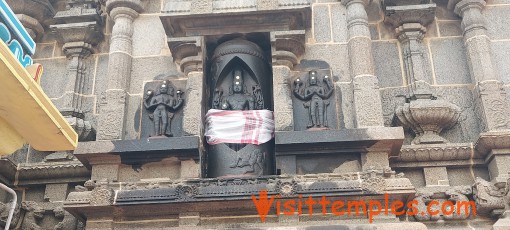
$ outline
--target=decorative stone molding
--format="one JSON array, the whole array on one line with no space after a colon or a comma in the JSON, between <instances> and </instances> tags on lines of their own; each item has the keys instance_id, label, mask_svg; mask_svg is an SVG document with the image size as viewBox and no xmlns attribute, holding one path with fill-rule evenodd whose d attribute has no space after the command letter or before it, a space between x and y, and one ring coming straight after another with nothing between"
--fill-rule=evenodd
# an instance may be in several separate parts
<instances>
[{"instance_id":1,"label":"decorative stone molding","mask_svg":"<svg viewBox=\"0 0 510 230\"><path fill-rule=\"evenodd\" d=\"M177 13L181 14L185 13L190 14L205 14L212 13L235 12L242 12L258 10L279 10L293 8L303 6L310 6L310 0L238 0L236 1L222 0L172 0L167 2L163 10L166 13Z\"/></svg>"},{"instance_id":2,"label":"decorative stone molding","mask_svg":"<svg viewBox=\"0 0 510 230\"><path fill-rule=\"evenodd\" d=\"M481 155L486 156L493 150L502 149L510 149L510 131L499 131L497 132L488 132L482 133L481 132L480 137L476 142L475 147L478 152L480 152Z\"/></svg>"},{"instance_id":3,"label":"decorative stone molding","mask_svg":"<svg viewBox=\"0 0 510 230\"><path fill-rule=\"evenodd\" d=\"M471 159L474 150L470 144L440 144L438 145L429 145L423 146L409 145L403 146L398 157L394 159L394 161L405 162L419 162L442 161L467 160ZM474 158L475 157L482 157L475 154Z\"/></svg>"},{"instance_id":4,"label":"decorative stone molding","mask_svg":"<svg viewBox=\"0 0 510 230\"><path fill-rule=\"evenodd\" d=\"M292 70L294 66L299 63L301 57L305 51L305 30L298 30L296 31L276 31L270 33L270 39L272 47L272 61L273 65L281 65L288 66Z\"/></svg>"}]
</instances>

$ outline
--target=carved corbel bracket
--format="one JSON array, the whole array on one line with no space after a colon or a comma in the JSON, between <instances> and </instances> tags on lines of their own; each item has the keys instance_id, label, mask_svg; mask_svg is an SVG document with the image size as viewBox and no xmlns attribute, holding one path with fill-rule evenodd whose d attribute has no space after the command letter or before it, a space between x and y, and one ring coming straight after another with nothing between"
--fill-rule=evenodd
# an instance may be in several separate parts
<instances>
[{"instance_id":1,"label":"carved corbel bracket","mask_svg":"<svg viewBox=\"0 0 510 230\"><path fill-rule=\"evenodd\" d=\"M52 23L53 16L55 15L55 11L52 5L49 0L6 0L7 3L16 15L20 21L27 30L32 38L35 39L40 36L44 33L44 27Z\"/></svg>"},{"instance_id":2,"label":"carved corbel bracket","mask_svg":"<svg viewBox=\"0 0 510 230\"><path fill-rule=\"evenodd\" d=\"M407 23L419 23L425 27L431 23L434 19L435 15L436 4L424 4L420 3L413 5L414 4L402 5L393 5L388 3L393 2L399 2L397 1L384 1L383 5L383 9L385 14L385 22L392 25L395 28ZM405 1L408 2L414 2L412 1Z\"/></svg>"},{"instance_id":3,"label":"carved corbel bracket","mask_svg":"<svg viewBox=\"0 0 510 230\"><path fill-rule=\"evenodd\" d=\"M298 64L301 57L305 51L305 30L295 30L293 31L279 31L271 32L270 36L272 48L272 61L273 65L282 65L287 66L291 69L293 69L294 65Z\"/></svg>"},{"instance_id":4,"label":"carved corbel bracket","mask_svg":"<svg viewBox=\"0 0 510 230\"><path fill-rule=\"evenodd\" d=\"M175 62L180 68L181 72L187 74L193 71L202 71L203 67L203 58L202 54L203 46L203 37L196 36L194 37L186 37L172 38L168 38L168 44Z\"/></svg>"}]
</instances>

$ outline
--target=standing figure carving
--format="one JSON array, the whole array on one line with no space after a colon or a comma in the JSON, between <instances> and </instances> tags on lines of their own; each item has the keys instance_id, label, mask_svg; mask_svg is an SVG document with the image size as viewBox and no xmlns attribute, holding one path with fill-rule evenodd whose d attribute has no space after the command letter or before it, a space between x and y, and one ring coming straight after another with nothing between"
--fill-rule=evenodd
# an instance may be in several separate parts
<instances>
[{"instance_id":1,"label":"standing figure carving","mask_svg":"<svg viewBox=\"0 0 510 230\"><path fill-rule=\"evenodd\" d=\"M319 78L316 71L312 70L313 71L309 71L308 81L308 85L303 86L304 84L302 80L298 78L294 82L295 87L293 92L296 98L306 102L303 103L304 107L308 109L309 120L307 128L328 128L327 113L327 108L330 103L328 100L331 96L334 88L332 83L330 77L326 75L322 79L323 84L319 84Z\"/></svg>"},{"instance_id":2,"label":"standing figure carving","mask_svg":"<svg viewBox=\"0 0 510 230\"><path fill-rule=\"evenodd\" d=\"M152 90L147 90L144 96L144 105L146 109L150 112L149 117L152 121L154 126L154 132L149 136L166 136L170 137L173 136L171 129L171 122L175 112L176 112L180 109L184 102L184 100L182 97L183 92L180 90L175 91L174 87L170 86L168 81L164 81L155 92Z\"/></svg>"}]
</instances>

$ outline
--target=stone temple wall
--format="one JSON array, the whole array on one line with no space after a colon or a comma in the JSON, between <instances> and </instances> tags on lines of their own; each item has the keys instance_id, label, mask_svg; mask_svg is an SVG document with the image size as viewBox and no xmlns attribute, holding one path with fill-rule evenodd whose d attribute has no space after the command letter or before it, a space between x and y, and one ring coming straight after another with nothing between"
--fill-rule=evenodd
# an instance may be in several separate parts
<instances>
[{"instance_id":1,"label":"stone temple wall","mask_svg":"<svg viewBox=\"0 0 510 230\"><path fill-rule=\"evenodd\" d=\"M504 214L510 210L507 179L510 168L510 0L438 0L434 1L362 0L228 0L6 0L38 43L34 61L45 67L40 86L80 135L80 144L76 152L39 152L28 145L8 157L0 158L0 181L17 190L19 206L13 227L22 229L82 229L132 229L163 227L242 227L269 228L282 224L289 227L340 224L346 229L355 229L358 225L367 229L388 229L393 226L413 226L417 229L510 229L510 221ZM481 214L467 218L414 219L404 216L384 218L370 225L366 219L305 218L268 216L269 224L260 224L252 203L213 201L211 211L197 200L191 210L156 202L159 189L170 189L179 200L193 183L207 175L207 146L204 142L203 121L208 99L207 81L208 55L224 28L225 34L250 32L249 21L238 31L215 24L192 19L204 17L214 20L214 14L236 15L240 12L259 12L258 19L281 13L303 23L299 25L287 24L288 28L272 27L269 31L255 25L253 32L265 32L272 57L274 110L277 123L275 170L283 175L312 175L314 179L290 180L297 184L323 180L323 175L352 172L359 176L373 169L383 176L389 167L394 179L401 172L407 184L404 200L415 198L427 203L432 199L453 200L459 197L477 202ZM302 103L292 95L293 82L311 69L319 69L333 78L334 93L330 100L331 147L321 145L323 136L306 136ZM176 89L184 90L185 106L174 117L172 131L174 135L166 140L148 138L152 128L144 103L144 93L164 80L170 81ZM174 213L144 211L139 217L131 213L154 208L175 209ZM150 200L154 207L132 197L156 193ZM268 188L289 178L278 178L267 183ZM422 114L409 112L404 105L415 106ZM439 107L448 111L444 116L429 107ZM7 203L8 197L0 191L0 204ZM292 54L283 58L275 52L283 50ZM231 204L239 213L220 208ZM384 148L377 149L368 143L383 143ZM6 214L0 209L0 227ZM120 191L133 190L131 195Z\"/></svg>"}]
</instances>

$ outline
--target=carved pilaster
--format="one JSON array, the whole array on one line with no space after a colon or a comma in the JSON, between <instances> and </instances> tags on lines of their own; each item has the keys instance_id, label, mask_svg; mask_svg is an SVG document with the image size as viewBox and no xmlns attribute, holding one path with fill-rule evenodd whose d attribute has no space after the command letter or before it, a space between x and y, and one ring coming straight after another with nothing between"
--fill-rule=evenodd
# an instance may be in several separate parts
<instances>
[{"instance_id":1,"label":"carved pilaster","mask_svg":"<svg viewBox=\"0 0 510 230\"><path fill-rule=\"evenodd\" d=\"M271 32L270 37L271 37L273 72L273 84L274 106L275 126L275 130L280 131L290 131L294 130L293 111L290 82L291 75L291 71L299 62L301 57L304 53L305 49L305 30L299 30L297 31L279 31Z\"/></svg>"},{"instance_id":2,"label":"carved pilaster","mask_svg":"<svg viewBox=\"0 0 510 230\"><path fill-rule=\"evenodd\" d=\"M186 90L188 101L185 105L183 111L183 135L201 135L202 126L202 122L196 122L203 120L202 104L203 81L203 46L204 42L202 37L196 36L198 37L190 37L168 38L168 43L175 63L187 77L187 81Z\"/></svg>"},{"instance_id":3,"label":"carved pilaster","mask_svg":"<svg viewBox=\"0 0 510 230\"><path fill-rule=\"evenodd\" d=\"M58 42L64 44L62 49L69 61L67 68L67 81L66 92L71 93L71 99L61 110L61 112L78 133L80 141L95 140L95 129L91 124L88 117L84 114L82 106L85 99L84 96L92 92L87 92L89 80L87 73L89 70L87 59L94 51L94 47L104 38L102 31L103 21L99 11L100 5L95 0L84 0L72 1L66 1L66 10L57 12L54 18L56 24L49 26Z\"/></svg>"},{"instance_id":4,"label":"carved pilaster","mask_svg":"<svg viewBox=\"0 0 510 230\"><path fill-rule=\"evenodd\" d=\"M123 122L125 115L126 91L129 87L131 75L132 51L133 22L138 16L143 9L140 0L108 0L106 3L106 11L113 20L114 24L111 36L108 69L108 86L106 92L100 97L104 100L101 103L99 119L98 138L103 140L120 139L123 137L124 124Z\"/></svg>"},{"instance_id":5,"label":"carved pilaster","mask_svg":"<svg viewBox=\"0 0 510 230\"><path fill-rule=\"evenodd\" d=\"M348 46L350 61L350 73L354 90L354 105L356 117L356 126L359 128L374 126L383 126L384 122L383 123L382 105L380 96L378 79L375 75L374 64L371 45L372 45L368 23L368 17L365 7L373 1L369 0L342 0L341 2L347 7L347 22L349 38Z\"/></svg>"},{"instance_id":6,"label":"carved pilaster","mask_svg":"<svg viewBox=\"0 0 510 230\"><path fill-rule=\"evenodd\" d=\"M416 136L412 143L415 144L428 144L447 143L447 140L439 135L443 129L447 129L456 124L460 114L460 108L444 100L437 99L431 86L431 77L428 69L430 68L426 59L426 54L422 41L426 31L426 26L434 20L436 4L423 4L417 3L413 5L399 6L384 5L385 17L385 22L392 25L395 29L396 35L403 47L402 54L404 61L404 66L408 84L408 98L405 104L396 108L395 114L399 123L405 127L412 129ZM403 4L403 1L385 1L385 4Z\"/></svg>"},{"instance_id":7,"label":"carved pilaster","mask_svg":"<svg viewBox=\"0 0 510 230\"><path fill-rule=\"evenodd\" d=\"M490 39L487 35L486 21L482 13L482 11L486 4L484 0L453 0L449 2L449 6L454 9L455 13L462 17L462 26L464 39L470 72L472 79L477 85L476 96L477 110L482 121L482 131L488 131L505 130L510 128L510 118L502 114L510 114L509 106L504 89L501 87L502 83L496 73L492 59L492 52Z\"/></svg>"}]
</instances>

